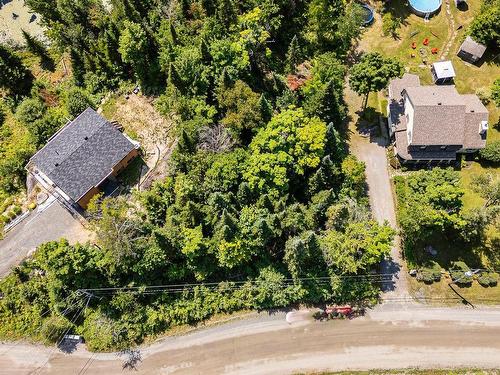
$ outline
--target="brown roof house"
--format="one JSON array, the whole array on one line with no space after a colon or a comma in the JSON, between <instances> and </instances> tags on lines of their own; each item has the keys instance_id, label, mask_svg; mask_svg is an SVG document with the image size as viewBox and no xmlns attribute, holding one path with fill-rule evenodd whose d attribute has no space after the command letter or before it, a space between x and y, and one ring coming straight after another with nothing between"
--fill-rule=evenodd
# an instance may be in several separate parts
<instances>
[{"instance_id":1,"label":"brown roof house","mask_svg":"<svg viewBox=\"0 0 500 375\"><path fill-rule=\"evenodd\" d=\"M88 108L72 121L68 123L50 138L46 145L37 152L29 161L26 167L28 171L37 181L41 185L58 199L62 199L73 207L86 209L91 198L102 190L104 186L129 164L129 162L139 154L139 144L129 138L118 130L108 121L91 108Z\"/></svg>"},{"instance_id":2,"label":"brown roof house","mask_svg":"<svg viewBox=\"0 0 500 375\"><path fill-rule=\"evenodd\" d=\"M388 113L389 133L395 140L395 150L397 155L402 163L450 163L456 161L457 153L471 153L485 147L488 124L488 111L476 95L462 95L457 92L455 86L420 86L418 75L404 74L402 78L391 80L389 87Z\"/></svg>"}]
</instances>

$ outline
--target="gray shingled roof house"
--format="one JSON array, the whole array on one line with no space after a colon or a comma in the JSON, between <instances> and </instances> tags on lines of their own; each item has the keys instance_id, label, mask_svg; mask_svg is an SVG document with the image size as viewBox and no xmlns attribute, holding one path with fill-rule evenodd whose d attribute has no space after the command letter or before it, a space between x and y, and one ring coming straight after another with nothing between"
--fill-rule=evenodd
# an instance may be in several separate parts
<instances>
[{"instance_id":1,"label":"gray shingled roof house","mask_svg":"<svg viewBox=\"0 0 500 375\"><path fill-rule=\"evenodd\" d=\"M73 206L77 204L85 209L90 199L98 192L100 187L110 178L117 175L138 153L139 144L133 141L114 127L113 125L91 108L88 108L72 121L68 123L49 139L46 145L37 152L29 161L26 168L44 188L56 196L64 199Z\"/></svg>"},{"instance_id":2,"label":"gray shingled roof house","mask_svg":"<svg viewBox=\"0 0 500 375\"><path fill-rule=\"evenodd\" d=\"M488 111L476 95L460 95L454 86L421 86L418 76L410 74L404 74L402 78L391 80L389 87L388 114L389 132L395 142L395 149L401 163L418 163L423 162L450 163L456 160L458 153L471 153L485 147L488 124Z\"/></svg>"},{"instance_id":3,"label":"gray shingled roof house","mask_svg":"<svg viewBox=\"0 0 500 375\"><path fill-rule=\"evenodd\" d=\"M472 63L476 63L482 57L486 50L486 46L473 40L470 36L467 36L463 43L461 45L457 54L460 58L464 60Z\"/></svg>"}]
</instances>

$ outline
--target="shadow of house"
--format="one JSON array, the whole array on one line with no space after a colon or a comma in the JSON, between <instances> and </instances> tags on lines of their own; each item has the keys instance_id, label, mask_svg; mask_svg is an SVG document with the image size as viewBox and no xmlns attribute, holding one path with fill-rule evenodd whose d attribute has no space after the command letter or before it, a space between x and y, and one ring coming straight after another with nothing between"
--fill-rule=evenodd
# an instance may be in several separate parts
<instances>
[{"instance_id":1,"label":"shadow of house","mask_svg":"<svg viewBox=\"0 0 500 375\"><path fill-rule=\"evenodd\" d=\"M129 138L118 130L109 122L91 108L87 109L57 132L29 161L26 168L42 187L52 194L67 207L71 207L79 211L86 208L91 198L98 193L124 169L133 159L139 155L139 144Z\"/></svg>"}]
</instances>

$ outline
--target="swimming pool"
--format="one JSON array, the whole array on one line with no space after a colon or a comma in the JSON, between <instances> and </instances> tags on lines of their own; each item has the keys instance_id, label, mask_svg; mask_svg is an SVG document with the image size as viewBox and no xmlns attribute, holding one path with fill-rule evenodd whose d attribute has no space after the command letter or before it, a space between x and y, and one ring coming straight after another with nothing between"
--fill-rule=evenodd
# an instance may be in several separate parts
<instances>
[{"instance_id":1,"label":"swimming pool","mask_svg":"<svg viewBox=\"0 0 500 375\"><path fill-rule=\"evenodd\" d=\"M431 15L435 13L440 9L443 0L409 0L410 6L415 13L420 16L424 17L428 15Z\"/></svg>"},{"instance_id":2,"label":"swimming pool","mask_svg":"<svg viewBox=\"0 0 500 375\"><path fill-rule=\"evenodd\" d=\"M373 21L374 17L374 13L371 7L366 4L361 4L361 8L362 7L364 12L363 19L363 25L368 25Z\"/></svg>"}]
</instances>

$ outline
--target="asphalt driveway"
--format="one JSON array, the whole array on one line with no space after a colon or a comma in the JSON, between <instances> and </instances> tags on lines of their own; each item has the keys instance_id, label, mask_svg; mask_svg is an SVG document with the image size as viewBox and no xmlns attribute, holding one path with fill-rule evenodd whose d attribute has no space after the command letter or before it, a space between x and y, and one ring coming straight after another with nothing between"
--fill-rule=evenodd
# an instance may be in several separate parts
<instances>
[{"instance_id":1,"label":"asphalt driveway","mask_svg":"<svg viewBox=\"0 0 500 375\"><path fill-rule=\"evenodd\" d=\"M83 227L79 221L74 218L71 214L56 201L54 201L46 206L43 210L34 210L28 217L6 234L4 239L0 241L0 278L6 275L12 267L18 264L33 250L42 243L62 238L66 238L70 243L85 242L90 239L90 232Z\"/></svg>"},{"instance_id":2,"label":"asphalt driveway","mask_svg":"<svg viewBox=\"0 0 500 375\"><path fill-rule=\"evenodd\" d=\"M366 180L368 187L368 192L371 207L374 219L381 223L386 221L396 230L397 226L395 204L392 189L392 184L389 176L386 149L388 142L384 135L371 135L367 137L363 137L356 129L354 125L359 119L357 111L362 107L362 98L355 94L347 85L346 90L346 100L349 105L350 114L352 121L350 139L350 149L366 166ZM401 255L399 239L397 236L394 245L391 250L390 257L382 262L381 267L381 273L386 274L392 274L391 280L383 283L381 288L384 292L384 298L404 298L408 297L408 290L405 265Z\"/></svg>"}]
</instances>

